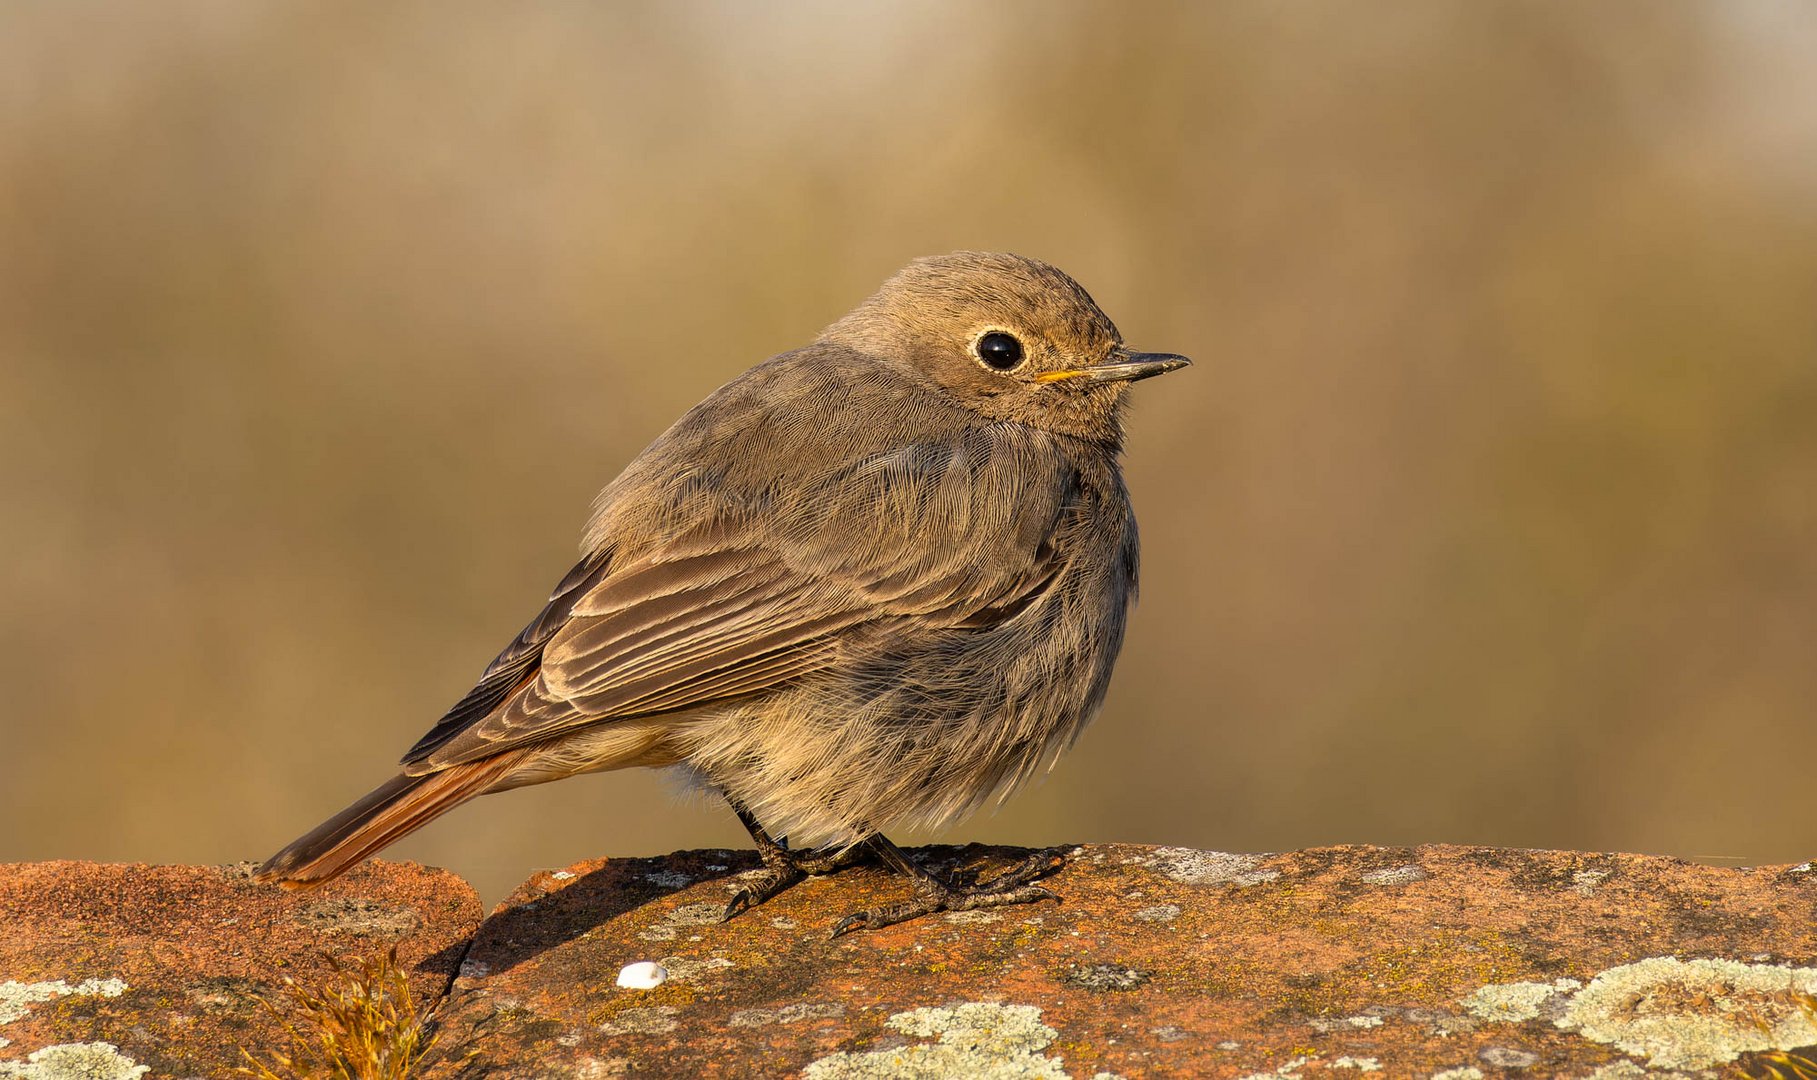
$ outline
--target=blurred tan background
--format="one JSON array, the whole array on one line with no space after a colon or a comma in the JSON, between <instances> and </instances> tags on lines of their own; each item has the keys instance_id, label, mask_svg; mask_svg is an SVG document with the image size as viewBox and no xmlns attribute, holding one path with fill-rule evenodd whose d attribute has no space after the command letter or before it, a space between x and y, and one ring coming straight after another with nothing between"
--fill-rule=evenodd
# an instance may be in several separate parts
<instances>
[{"instance_id":1,"label":"blurred tan background","mask_svg":"<svg viewBox=\"0 0 1817 1080\"><path fill-rule=\"evenodd\" d=\"M1047 257L1082 279L1136 345L1194 355L1196 369L1137 389L1127 467L1145 533L1145 590L1106 713L1049 780L951 836L1019 842L1124 840L1262 851L1336 842L1459 842L1652 851L1734 862L1817 855L1801 773L1817 750L1817 12L1806 2L1022 4L255 4L7 3L0 26L0 857L219 862L263 857L376 782L527 619L570 564L591 494L686 407L754 361L807 340L911 256L969 246ZM674 801L662 777L636 772L585 778L472 803L391 852L457 868L493 898L532 869L596 855L746 842L722 808Z\"/></svg>"}]
</instances>

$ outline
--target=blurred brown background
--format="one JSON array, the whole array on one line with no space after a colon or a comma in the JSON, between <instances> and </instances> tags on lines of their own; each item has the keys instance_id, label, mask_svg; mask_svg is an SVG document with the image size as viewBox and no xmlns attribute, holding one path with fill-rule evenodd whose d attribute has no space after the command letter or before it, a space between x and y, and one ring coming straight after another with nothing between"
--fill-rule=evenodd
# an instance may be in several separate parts
<instances>
[{"instance_id":1,"label":"blurred brown background","mask_svg":"<svg viewBox=\"0 0 1817 1080\"><path fill-rule=\"evenodd\" d=\"M1355 840L1627 849L1747 862L1817 855L1800 776L1817 739L1817 4L1774 2L1055 4L254 4L6 3L0 20L0 859L228 860L261 858L374 783L519 627L570 564L591 494L687 406L755 361L808 339L911 256L963 247L1003 248L1051 259L1083 280L1136 345L1194 355L1194 371L1137 389L1128 466L1145 538L1145 590L1106 713L1053 776L955 837L1013 841L1130 840L1260 851ZM632 773L585 778L472 803L391 852L454 867L494 897L533 868L600 854L745 843L723 809L673 801L661 776Z\"/></svg>"}]
</instances>

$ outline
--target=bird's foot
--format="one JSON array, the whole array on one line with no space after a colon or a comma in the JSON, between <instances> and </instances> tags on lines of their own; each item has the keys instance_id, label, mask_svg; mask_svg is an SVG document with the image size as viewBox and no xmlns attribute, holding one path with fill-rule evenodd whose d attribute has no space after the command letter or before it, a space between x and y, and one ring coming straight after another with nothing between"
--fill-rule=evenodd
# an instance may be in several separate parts
<instances>
[{"instance_id":1,"label":"bird's foot","mask_svg":"<svg viewBox=\"0 0 1817 1080\"><path fill-rule=\"evenodd\" d=\"M975 872L961 874L959 883L947 883L910 863L894 845L884 841L888 851L879 850L886 862L897 863L887 852L902 856L903 864L896 867L913 878L914 890L911 899L883 907L849 914L835 923L831 936L835 938L860 929L873 930L938 912L972 910L982 908L1060 899L1057 893L1032 883L1055 872L1064 865L1065 857L1058 849L1038 852L987 882L977 883Z\"/></svg>"},{"instance_id":2,"label":"bird's foot","mask_svg":"<svg viewBox=\"0 0 1817 1080\"><path fill-rule=\"evenodd\" d=\"M786 862L776 865L767 865L759 875L749 880L729 901L720 921L728 921L747 910L763 903L803 880L809 875Z\"/></svg>"},{"instance_id":3,"label":"bird's foot","mask_svg":"<svg viewBox=\"0 0 1817 1080\"><path fill-rule=\"evenodd\" d=\"M863 847L850 847L829 852L820 851L794 852L785 847L786 842L773 841L759 830L753 830L753 837L758 840L758 854L763 863L763 870L747 882L729 901L721 920L728 921L742 913L765 902L809 877L832 873L867 859L871 853Z\"/></svg>"}]
</instances>

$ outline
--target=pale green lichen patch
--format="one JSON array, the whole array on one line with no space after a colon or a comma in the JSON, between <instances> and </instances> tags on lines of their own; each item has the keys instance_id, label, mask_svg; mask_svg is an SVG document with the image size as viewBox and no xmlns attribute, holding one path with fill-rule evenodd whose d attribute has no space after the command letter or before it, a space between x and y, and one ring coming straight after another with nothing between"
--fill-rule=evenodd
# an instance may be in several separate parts
<instances>
[{"instance_id":1,"label":"pale green lichen patch","mask_svg":"<svg viewBox=\"0 0 1817 1080\"><path fill-rule=\"evenodd\" d=\"M1587 1080L1639 1080L1650 1075L1657 1077L1668 1074L1650 1074L1643 1068L1631 1061L1623 1060L1611 1064L1600 1066L1590 1074Z\"/></svg>"},{"instance_id":2,"label":"pale green lichen patch","mask_svg":"<svg viewBox=\"0 0 1817 1080\"><path fill-rule=\"evenodd\" d=\"M645 941L664 941L675 940L681 931L690 928L717 924L723 920L725 906L707 902L697 902L681 905L665 914L656 924L640 932L638 936Z\"/></svg>"},{"instance_id":3,"label":"pale green lichen patch","mask_svg":"<svg viewBox=\"0 0 1817 1080\"><path fill-rule=\"evenodd\" d=\"M73 985L63 980L29 983L23 983L9 980L0 984L0 1024L12 1023L30 1013L30 1006L64 996L98 996L108 998L118 997L128 988L126 983L117 979L89 979Z\"/></svg>"},{"instance_id":4,"label":"pale green lichen patch","mask_svg":"<svg viewBox=\"0 0 1817 1080\"><path fill-rule=\"evenodd\" d=\"M1741 1075L1730 1072L1717 1073L1707 1070L1684 1071L1647 1069L1630 1060L1624 1059L1612 1063L1600 1065L1587 1075L1583 1080L1707 1080L1719 1076L1726 1078ZM1790 1080L1798 1074L1787 1072L1783 1073L1760 1073L1759 1076L1772 1076L1777 1080Z\"/></svg>"},{"instance_id":5,"label":"pale green lichen patch","mask_svg":"<svg viewBox=\"0 0 1817 1080\"><path fill-rule=\"evenodd\" d=\"M1139 921L1162 923L1172 922L1180 916L1182 909L1178 904L1163 904L1141 908L1133 913L1133 917Z\"/></svg>"},{"instance_id":6,"label":"pale green lichen patch","mask_svg":"<svg viewBox=\"0 0 1817 1080\"><path fill-rule=\"evenodd\" d=\"M1554 999L1581 988L1583 984L1575 979L1561 978L1551 983L1535 982L1516 982L1482 987L1460 1002L1478 1019L1493 1022L1520 1022L1538 1018Z\"/></svg>"},{"instance_id":7,"label":"pale green lichen patch","mask_svg":"<svg viewBox=\"0 0 1817 1080\"><path fill-rule=\"evenodd\" d=\"M1526 1069L1536 1064L1539 1060L1539 1056L1533 1052L1513 1047L1489 1046L1478 1051L1478 1058L1487 1064L1503 1069Z\"/></svg>"},{"instance_id":8,"label":"pale green lichen patch","mask_svg":"<svg viewBox=\"0 0 1817 1080\"><path fill-rule=\"evenodd\" d=\"M1240 888L1275 880L1281 876L1278 871L1260 868L1264 857L1258 855L1238 854L1173 847L1156 849L1140 862L1176 881L1197 885L1233 884Z\"/></svg>"},{"instance_id":9,"label":"pale green lichen patch","mask_svg":"<svg viewBox=\"0 0 1817 1080\"><path fill-rule=\"evenodd\" d=\"M845 1013L844 1005L837 1003L799 1003L775 1009L758 1008L735 1011L728 1020L733 1027L758 1027L773 1024L790 1024L808 1020L835 1019L843 1017Z\"/></svg>"},{"instance_id":10,"label":"pale green lichen patch","mask_svg":"<svg viewBox=\"0 0 1817 1080\"><path fill-rule=\"evenodd\" d=\"M1310 1056L1302 1055L1292 1058L1270 1072L1249 1074L1240 1080L1300 1080L1300 1070L1319 1059Z\"/></svg>"},{"instance_id":11,"label":"pale green lichen patch","mask_svg":"<svg viewBox=\"0 0 1817 1080\"><path fill-rule=\"evenodd\" d=\"M612 1017L599 1025L600 1032L609 1035L638 1034L661 1034L675 1030L679 1025L675 1018L680 1011L676 1006L629 1007L619 1011Z\"/></svg>"},{"instance_id":12,"label":"pale green lichen patch","mask_svg":"<svg viewBox=\"0 0 1817 1080\"><path fill-rule=\"evenodd\" d=\"M663 957L660 963L668 979L681 980L696 979L735 966L731 960L716 956L703 959L674 956Z\"/></svg>"},{"instance_id":13,"label":"pale green lichen patch","mask_svg":"<svg viewBox=\"0 0 1817 1080\"><path fill-rule=\"evenodd\" d=\"M117 1047L109 1043L97 1042L54 1045L32 1052L25 1062L0 1061L0 1077L20 1078L24 1080L135 1080L150 1071L149 1066L140 1065L120 1053Z\"/></svg>"},{"instance_id":14,"label":"pale green lichen patch","mask_svg":"<svg viewBox=\"0 0 1817 1080\"><path fill-rule=\"evenodd\" d=\"M1657 957L1605 970L1574 996L1557 1025L1635 1055L1646 1055L1653 1067L1698 1069L1732 1061L1743 1052L1794 1048L1817 1043L1817 968L1742 963L1721 959L1680 960L1674 957Z\"/></svg>"},{"instance_id":15,"label":"pale green lichen patch","mask_svg":"<svg viewBox=\"0 0 1817 1080\"><path fill-rule=\"evenodd\" d=\"M1403 865L1395 867L1365 871L1360 876L1361 880L1367 884L1384 887L1395 887L1427 879L1430 875L1419 865Z\"/></svg>"},{"instance_id":16,"label":"pale green lichen patch","mask_svg":"<svg viewBox=\"0 0 1817 1080\"><path fill-rule=\"evenodd\" d=\"M1520 1022L1544 1017L1560 1028L1646 1059L1655 1069L1702 1069L1733 1061L1744 1052L1792 1049L1817 1043L1817 969L1715 959L1681 960L1675 957L1655 957L1607 969L1583 985L1571 979L1486 985L1462 1001L1472 1014L1485 1021Z\"/></svg>"},{"instance_id":17,"label":"pale green lichen patch","mask_svg":"<svg viewBox=\"0 0 1817 1080\"><path fill-rule=\"evenodd\" d=\"M1040 1022L1041 1009L1032 1006L968 1003L946 1008L922 1008L892 1015L886 1023L894 1030L908 1036L939 1039L935 1044L919 1044L868 1052L840 1052L815 1060L801 1074L810 1080L1067 1080L1060 1059L1040 1054L1056 1039L1058 1032Z\"/></svg>"}]
</instances>

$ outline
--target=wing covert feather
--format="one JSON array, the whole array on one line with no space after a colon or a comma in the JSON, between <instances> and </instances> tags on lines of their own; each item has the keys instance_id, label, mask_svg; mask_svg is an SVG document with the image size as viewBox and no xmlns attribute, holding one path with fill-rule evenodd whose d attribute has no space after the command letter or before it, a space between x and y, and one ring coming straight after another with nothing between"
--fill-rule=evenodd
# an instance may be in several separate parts
<instances>
[{"instance_id":1,"label":"wing covert feather","mask_svg":"<svg viewBox=\"0 0 1817 1080\"><path fill-rule=\"evenodd\" d=\"M880 624L913 618L915 627L986 629L1018 614L1058 573L1051 537L1068 505L1070 476L1055 470L1052 484L1030 486L1028 464L991 455L1006 448L958 444L898 447L827 475L772 512L760 530L736 512L720 512L640 556L580 576L585 586L564 597L561 621L541 637L533 663L507 652L493 667L516 675L486 715L448 716L407 761L419 770L442 768L555 737L579 727L626 717L690 708L766 690L832 665L855 634Z\"/></svg>"}]
</instances>

